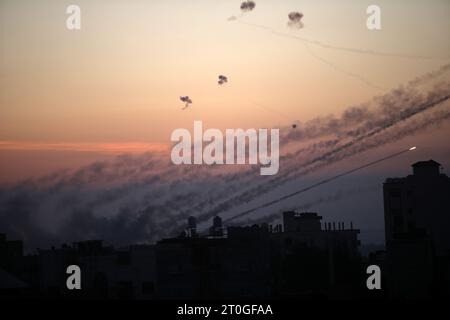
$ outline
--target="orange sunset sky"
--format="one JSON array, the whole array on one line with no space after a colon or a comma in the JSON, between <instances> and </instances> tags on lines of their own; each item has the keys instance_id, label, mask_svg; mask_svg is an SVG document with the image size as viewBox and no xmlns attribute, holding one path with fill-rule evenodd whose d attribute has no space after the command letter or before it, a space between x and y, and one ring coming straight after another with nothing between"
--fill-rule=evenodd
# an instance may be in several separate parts
<instances>
[{"instance_id":1,"label":"orange sunset sky","mask_svg":"<svg viewBox=\"0 0 450 320\"><path fill-rule=\"evenodd\" d=\"M77 166L124 152L164 152L170 142L170 133L177 128L192 128L194 120L203 120L205 127L224 128L253 128L286 126L295 121L303 122L318 116L338 114L347 107L365 102L424 73L437 69L450 61L450 2L446 0L421 1L413 0L366 1L346 0L287 1L256 0L256 9L239 17L238 21L226 21L231 15L240 16L239 0L133 0L78 0L74 1L48 0L0 0L0 183L12 182L32 176L44 174L60 168ZM420 142L423 147L416 157L448 157L450 125L446 123L432 132L427 132L404 143ZM421 59L361 54L310 45L306 46L297 36L338 46L429 57ZM382 30L371 31L366 28L366 7L374 2L382 8ZM66 7L75 3L81 7L81 30L71 31L66 29ZM287 14L291 11L302 11L305 28L293 31L287 27ZM188 95L194 101L190 108L183 111L179 95ZM225 86L217 86L218 74L226 74L230 82Z\"/></svg>"}]
</instances>

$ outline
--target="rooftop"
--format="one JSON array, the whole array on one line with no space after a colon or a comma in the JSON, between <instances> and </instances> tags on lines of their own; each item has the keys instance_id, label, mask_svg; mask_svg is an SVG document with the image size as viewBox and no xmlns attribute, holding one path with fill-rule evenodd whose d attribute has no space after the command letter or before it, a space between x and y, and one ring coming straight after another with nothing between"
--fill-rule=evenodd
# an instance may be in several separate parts
<instances>
[{"instance_id":1,"label":"rooftop","mask_svg":"<svg viewBox=\"0 0 450 320\"><path fill-rule=\"evenodd\" d=\"M412 163L412 167L416 168L417 167L440 167L441 165L441 164L431 159L427 161L420 161L413 164Z\"/></svg>"}]
</instances>

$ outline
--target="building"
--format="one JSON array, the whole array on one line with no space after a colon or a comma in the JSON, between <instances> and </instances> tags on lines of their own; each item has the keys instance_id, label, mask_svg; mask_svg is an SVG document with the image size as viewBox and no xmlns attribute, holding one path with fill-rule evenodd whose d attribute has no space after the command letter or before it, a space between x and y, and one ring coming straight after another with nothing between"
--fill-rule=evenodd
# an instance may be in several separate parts
<instances>
[{"instance_id":1,"label":"building","mask_svg":"<svg viewBox=\"0 0 450 320\"><path fill-rule=\"evenodd\" d=\"M148 299L153 298L155 291L155 267L154 246L148 245L135 245L118 249L103 245L101 240L91 240L74 243L70 246L65 244L58 248L53 248L46 250L40 250L36 256L38 275L38 281L36 285L44 296L58 297L90 298L101 299L111 298L118 299ZM82 290L67 290L66 285L67 274L65 269L72 264L78 265L81 270L81 284Z\"/></svg>"},{"instance_id":2,"label":"building","mask_svg":"<svg viewBox=\"0 0 450 320\"><path fill-rule=\"evenodd\" d=\"M30 295L29 285L23 281L23 277L25 269L23 255L23 245L22 241L14 240L8 240L5 234L0 234L0 298L22 297Z\"/></svg>"},{"instance_id":3,"label":"building","mask_svg":"<svg viewBox=\"0 0 450 320\"><path fill-rule=\"evenodd\" d=\"M353 228L353 222L346 228L344 222L321 222L322 217L314 212L308 212L298 213L294 211L283 212L283 231L272 234L277 243L281 257L279 259L285 267L279 273L281 295L290 295L305 292L315 292L331 297L349 297L351 292L358 292L361 281L361 257L359 253L360 242L358 238L359 230Z\"/></svg>"},{"instance_id":4,"label":"building","mask_svg":"<svg viewBox=\"0 0 450 320\"><path fill-rule=\"evenodd\" d=\"M389 294L393 297L417 298L424 297L429 297L436 294L448 293L449 279L448 260L450 249L450 178L441 172L441 167L439 163L433 160L416 162L412 166L414 174L401 178L388 178L383 185L384 203L385 231L386 242Z\"/></svg>"},{"instance_id":5,"label":"building","mask_svg":"<svg viewBox=\"0 0 450 320\"><path fill-rule=\"evenodd\" d=\"M358 276L361 268L358 249L359 243L357 236L359 232L351 227L346 229L343 222L325 224L323 229L321 222L322 217L310 212L305 213L285 212L283 216L283 225L272 226L267 224L239 227L235 226L229 227L223 232L222 221L218 216L214 219L208 235L185 236L161 240L156 245L157 293L158 298L184 299L189 298L205 299L214 298L242 298L249 297L256 298L306 296L313 294L327 295L329 289L343 288L343 284L353 286L355 282L362 283ZM192 219L188 220L188 230L192 225Z\"/></svg>"},{"instance_id":6,"label":"building","mask_svg":"<svg viewBox=\"0 0 450 320\"><path fill-rule=\"evenodd\" d=\"M0 257L3 259L0 259L0 268L11 271L13 270L17 270L17 267L21 264L21 260L23 256L23 242L19 240L8 240L5 234L0 233Z\"/></svg>"},{"instance_id":7,"label":"building","mask_svg":"<svg viewBox=\"0 0 450 320\"><path fill-rule=\"evenodd\" d=\"M201 236L171 238L159 241L156 245L157 291L158 298L169 299L200 299L225 298L266 297L270 295L270 288L269 278L271 274L270 269L269 230L258 226L248 227L231 227L227 229L227 236L222 234L221 220L216 217L213 222L209 235Z\"/></svg>"},{"instance_id":8,"label":"building","mask_svg":"<svg viewBox=\"0 0 450 320\"><path fill-rule=\"evenodd\" d=\"M298 213L293 211L283 212L283 228L284 232L280 234L283 239L290 239L297 242L302 242L307 244L312 247L317 247L324 250L333 245L334 248L340 247L344 249L346 253L353 257L359 256L359 249L360 242L357 237L360 231L353 228L353 224L351 222L349 228L345 228L344 222L321 222L322 218L317 213L311 212Z\"/></svg>"},{"instance_id":9,"label":"building","mask_svg":"<svg viewBox=\"0 0 450 320\"><path fill-rule=\"evenodd\" d=\"M46 297L71 299L240 299L250 298L254 299L275 298L348 297L358 291L358 284L365 283L359 277L361 266L358 250L359 242L357 238L359 230L345 227L343 222L335 223L322 223L319 214L310 212L300 213L290 211L283 214L283 223L274 226L264 223L260 225L223 227L221 217L215 217L210 228L204 233L198 231L195 217L189 217L186 230L176 237L161 240L154 245L133 245L121 248L105 246L101 240L78 241L70 245L64 244L57 248L40 249L34 254L23 256L21 241L8 241L0 235L0 260L5 267L0 269L0 277L8 286L0 286L0 296L14 294L27 297ZM81 290L68 290L66 286L67 268L71 265L78 265L81 271Z\"/></svg>"}]
</instances>

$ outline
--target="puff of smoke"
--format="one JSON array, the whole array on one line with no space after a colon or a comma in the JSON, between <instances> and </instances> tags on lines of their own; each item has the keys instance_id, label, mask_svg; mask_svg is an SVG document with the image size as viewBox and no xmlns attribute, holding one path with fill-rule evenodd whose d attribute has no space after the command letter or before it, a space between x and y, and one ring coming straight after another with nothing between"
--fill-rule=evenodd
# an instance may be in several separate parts
<instances>
[{"instance_id":1,"label":"puff of smoke","mask_svg":"<svg viewBox=\"0 0 450 320\"><path fill-rule=\"evenodd\" d=\"M288 27L296 29L300 29L304 27L304 25L302 21L301 21L303 17L303 14L299 12L290 12L288 15L288 24L287 22Z\"/></svg>"},{"instance_id":2,"label":"puff of smoke","mask_svg":"<svg viewBox=\"0 0 450 320\"><path fill-rule=\"evenodd\" d=\"M255 7L256 5L254 1L249 0L241 3L240 8L242 12L247 12L252 11Z\"/></svg>"}]
</instances>

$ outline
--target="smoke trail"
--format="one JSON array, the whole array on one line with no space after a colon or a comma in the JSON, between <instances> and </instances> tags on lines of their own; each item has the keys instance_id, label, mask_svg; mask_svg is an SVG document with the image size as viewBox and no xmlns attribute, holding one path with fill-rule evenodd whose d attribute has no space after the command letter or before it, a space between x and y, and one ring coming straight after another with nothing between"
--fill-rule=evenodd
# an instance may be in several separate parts
<instances>
[{"instance_id":1,"label":"smoke trail","mask_svg":"<svg viewBox=\"0 0 450 320\"><path fill-rule=\"evenodd\" d=\"M321 62L342 73L348 75L346 76L352 77L360 81L366 85L372 88L379 90L383 90L387 89L374 84L360 75L347 71L337 66L337 65L326 60L314 53L310 48L307 43L304 43L306 49L309 54L316 59Z\"/></svg>"},{"instance_id":2,"label":"smoke trail","mask_svg":"<svg viewBox=\"0 0 450 320\"><path fill-rule=\"evenodd\" d=\"M443 89L436 88L426 96L416 94L411 88L408 90L403 89L399 90L394 90L389 94L374 100L378 104L377 109L373 110L368 109L369 106L352 107L346 110L340 118L320 118L309 121L298 130L287 130L288 134L283 137L282 141L291 142L297 142L316 138L333 133L340 138L360 136L359 140L369 137L379 132L379 127L383 130L401 121L435 106L435 103L424 103L435 97L439 98L433 102L438 103L443 92L449 92L447 87ZM294 165L298 166L298 159L303 154L311 154L322 149L333 148L340 143L338 138L326 141L321 141L310 146L299 150L293 154L282 156L281 160L292 160L297 161ZM417 79L423 83L435 77L441 76L446 71L450 69L448 65ZM224 190L215 200L223 200L235 191L233 182L230 187ZM238 178L241 183L238 192L242 192L242 186L248 185L242 177L233 177L232 181ZM277 181L269 180L270 185L287 178L286 175L277 175ZM346 129L348 131L341 131L354 124L361 124L359 129ZM228 207L221 206L222 210L226 210ZM244 177L248 177L248 172L243 174ZM401 105L409 105L406 109ZM284 161L282 167L286 167ZM244 196L242 201L246 201ZM308 165L307 161L304 165ZM330 156L333 154L326 154Z\"/></svg>"},{"instance_id":3,"label":"smoke trail","mask_svg":"<svg viewBox=\"0 0 450 320\"><path fill-rule=\"evenodd\" d=\"M284 208L273 213L257 218L247 218L244 223L250 225L265 223L271 223L281 218L280 211L295 211L310 210L310 208L323 204L326 204L338 201L345 197L368 192L371 192L379 189L379 184L363 188L350 188L344 191L340 189L338 192L319 197L311 201L306 202L299 205ZM227 224L228 226L234 224L233 222ZM230 220L232 221L236 219Z\"/></svg>"},{"instance_id":4,"label":"smoke trail","mask_svg":"<svg viewBox=\"0 0 450 320\"><path fill-rule=\"evenodd\" d=\"M450 111L444 111L442 112L438 112L433 116L412 124L400 130L396 134L389 133L384 137L369 144L367 143L351 150L347 153L339 154L329 154L328 158L322 157L323 162L309 169L300 172L296 174L291 174L283 179L265 184L256 188L251 192L246 192L235 198L233 203L231 202L217 206L216 210L208 212L198 217L198 221L204 221L217 214L229 210L235 206L246 203L251 200L257 197L261 197L265 193L276 188L286 182L307 174L346 158L390 142L395 141L407 135L410 135L417 131L425 128L431 125L436 125L450 118Z\"/></svg>"},{"instance_id":5,"label":"smoke trail","mask_svg":"<svg viewBox=\"0 0 450 320\"><path fill-rule=\"evenodd\" d=\"M448 95L431 103L424 105L414 113L406 113L405 117L390 124L371 132L352 141L326 152L320 156L314 158L299 165L296 163L286 169L286 173L278 176L267 182L243 192L239 195L230 200L217 205L209 211L198 216L198 221L204 221L222 212L229 210L234 207L248 202L272 190L286 182L291 180L296 177L304 175L346 158L378 146L398 139L408 134L411 134L431 124L436 124L448 119L448 114L443 113L431 118L424 118L420 123L413 123L412 127L400 128L397 133L390 132L387 136L371 144L367 142L358 147L358 142L376 136L385 130L396 125L401 121L408 119L412 116L436 106L448 100ZM315 166L297 173L299 167L302 168L315 165ZM292 157L296 161L297 157Z\"/></svg>"},{"instance_id":6,"label":"smoke trail","mask_svg":"<svg viewBox=\"0 0 450 320\"><path fill-rule=\"evenodd\" d=\"M308 44L315 45L323 48L359 54L379 56L382 57L405 58L410 59L431 59L435 60L439 59L446 60L450 59L450 57L443 57L429 56L405 54L362 49L340 46L333 45L319 41L307 39L299 36L278 31L272 28L262 25L246 22L236 18L235 20L239 23L268 31L275 35L287 38L299 40L305 45L306 50L311 56L317 60L350 77L355 78L371 88L378 90L385 90L385 88L374 84L362 76L343 69L335 64L321 57L315 53L309 48Z\"/></svg>"},{"instance_id":7,"label":"smoke trail","mask_svg":"<svg viewBox=\"0 0 450 320\"><path fill-rule=\"evenodd\" d=\"M418 77L408 82L408 86L417 86L425 83L433 79L441 76L450 71L450 64L447 64L442 66L437 70L432 71Z\"/></svg>"},{"instance_id":8,"label":"smoke trail","mask_svg":"<svg viewBox=\"0 0 450 320\"><path fill-rule=\"evenodd\" d=\"M281 157L285 173L279 174L274 178L265 183L255 186L255 181L251 181L256 168L252 168L246 172L223 177L227 181L224 188L215 188L208 193L209 198L202 203L200 199L199 204L186 210L181 211L179 216L181 219L190 215L196 215L209 207L209 211L199 214L199 220L204 220L238 205L245 203L259 196L292 179L293 173L298 171L299 167L303 169L316 163L325 161L329 158L335 157L358 142L371 137L395 125L431 108L448 99L448 96L441 96L448 91L448 85L442 88L436 87L426 95L417 95L414 91L402 89L393 90L390 94L375 99L375 103L379 105L375 111L367 109L369 107L352 107L345 111L340 119L319 119L306 124L300 131L290 130L286 141L296 142L307 139L311 139L334 132L339 132L343 129L355 123L362 123L363 129L344 131L344 136L355 137L352 143L339 144L339 139L324 140L301 149L296 152ZM312 154L316 152L323 152L320 156L305 161L299 165L298 160L303 154ZM302 170L302 175L319 169L327 164L307 170ZM444 68L435 72L436 76L441 75ZM253 186L246 190L241 190L249 185ZM430 73L425 77L429 77L434 73ZM403 105L410 105L407 107L400 107ZM437 119L438 123L444 119ZM345 156L351 156L351 153ZM222 202L217 204L218 200Z\"/></svg>"},{"instance_id":9,"label":"smoke trail","mask_svg":"<svg viewBox=\"0 0 450 320\"><path fill-rule=\"evenodd\" d=\"M419 95L409 86L375 99L372 104L349 108L340 118L327 117L308 122L298 130L286 129L285 133L286 141L294 152L282 154L283 164L282 174L274 180L261 179L258 174L259 166L240 166L224 170L224 166L174 166L165 155L120 156L111 161L100 161L76 170L60 171L42 178L28 180L12 188L0 189L0 230L24 239L33 246L89 238L102 238L113 243L129 243L155 240L171 234L179 226L181 218L187 214L196 215L205 220L210 216L236 207L286 182L345 158L394 140L448 119L450 113L442 112L428 117L424 115L426 105L448 95L448 87L430 89L429 94ZM387 128L335 153L328 153L346 143L383 128ZM423 83L431 79L436 80L433 74L446 72L441 70L425 76L417 82ZM301 165L328 154L307 167ZM400 121L408 119L406 125L400 126ZM307 147L299 146L302 142L308 143Z\"/></svg>"},{"instance_id":10,"label":"smoke trail","mask_svg":"<svg viewBox=\"0 0 450 320\"><path fill-rule=\"evenodd\" d=\"M360 106L348 108L344 112L340 118L331 117L319 118L309 121L302 126L302 129L294 131L290 130L287 135L282 137L284 142L298 141L317 138L335 133L339 138L354 137L365 133L380 127L386 126L409 115L413 115L424 110L429 102L439 98L448 94L450 88L448 83L442 86L436 86L429 91L428 95L420 94L416 91L416 85L429 80L433 76L438 77L450 69L450 65L446 65L436 72L414 80L414 84L410 84L406 87L393 90L389 93L374 99L371 103L367 103ZM371 104L375 104L375 108L371 108ZM357 127L351 127L357 124Z\"/></svg>"},{"instance_id":11,"label":"smoke trail","mask_svg":"<svg viewBox=\"0 0 450 320\"><path fill-rule=\"evenodd\" d=\"M307 163L302 166L308 166L324 159L328 158L333 155L354 145L357 143L377 134L393 126L397 125L400 121L404 121L416 115L436 106L437 106L446 101L450 98L450 95L446 95L428 103L426 103L418 107L408 109L402 112L401 118L396 119L392 119L387 123L380 127L356 138L351 141L344 144L318 157L313 159Z\"/></svg>"},{"instance_id":12,"label":"smoke trail","mask_svg":"<svg viewBox=\"0 0 450 320\"><path fill-rule=\"evenodd\" d=\"M304 39L287 34L278 32L270 28L245 22L241 20L236 18L235 20L241 23L252 26L262 28L271 32L277 35L287 36L291 39L293 37L302 41L305 46L306 50L312 57L325 64L331 67L337 71L356 79L360 81L366 85L372 88L379 90L383 90L385 89L373 84L369 81L363 77L354 73L347 71L328 61L320 57L311 50L308 45L309 43L316 44L312 41L305 41Z\"/></svg>"},{"instance_id":13,"label":"smoke trail","mask_svg":"<svg viewBox=\"0 0 450 320\"><path fill-rule=\"evenodd\" d=\"M238 23L268 31L276 35L288 38L299 40L306 43L318 46L323 48L353 53L359 54L379 56L398 58L415 59L438 60L446 60L450 59L449 56L444 57L425 55L416 55L400 53L388 52L381 51L375 50L370 50L350 47L340 46L334 45L320 41L308 39L300 36L278 31L274 29L267 26L251 23L240 20L236 20Z\"/></svg>"},{"instance_id":14,"label":"smoke trail","mask_svg":"<svg viewBox=\"0 0 450 320\"><path fill-rule=\"evenodd\" d=\"M233 216L223 221L228 222L246 215L255 211L272 205L280 202L287 199L299 194L303 193L317 187L330 182L339 178L350 174L363 169L384 161L398 156L413 149L410 148L403 150L377 160L368 163L358 167L350 170L331 177L323 180L319 182L286 195L253 208Z\"/></svg>"}]
</instances>

